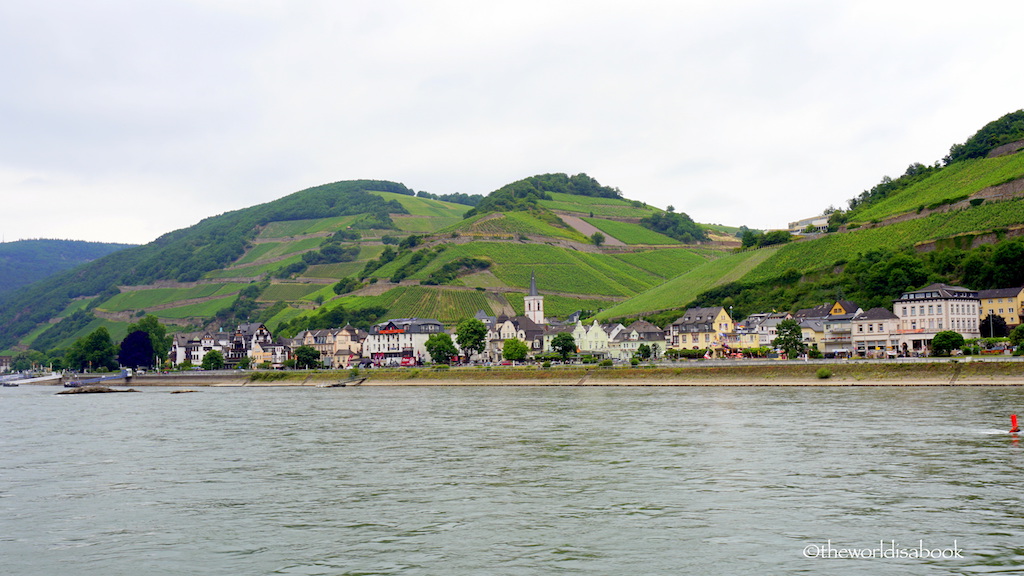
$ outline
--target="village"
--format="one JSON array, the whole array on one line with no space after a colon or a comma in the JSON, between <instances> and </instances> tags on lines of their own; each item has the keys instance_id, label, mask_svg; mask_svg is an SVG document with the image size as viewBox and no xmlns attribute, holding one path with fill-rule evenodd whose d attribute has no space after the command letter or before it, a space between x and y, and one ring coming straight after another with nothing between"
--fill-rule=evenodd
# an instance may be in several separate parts
<instances>
[{"instance_id":1,"label":"village","mask_svg":"<svg viewBox=\"0 0 1024 576\"><path fill-rule=\"evenodd\" d=\"M561 321L544 317L544 297L539 292L533 275L528 295L524 299L524 316L490 316L481 310L475 316L487 329L484 349L466 356L459 350L462 361L480 364L507 363L503 350L508 339L523 342L531 358L555 356L553 341L561 334L571 334L578 356L594 361L628 362L636 358L656 360L667 357L737 358L755 354L777 356L773 344L781 322L791 320L799 325L803 343L811 356L829 358L892 358L930 355L932 338L939 332L953 331L968 339L986 337L980 330L983 319L998 317L1008 329L1021 325L1021 303L1024 287L979 291L938 283L904 293L893 302L893 311L883 308L861 309L856 303L842 299L794 312L767 312L752 314L738 323L732 318L732 310L722 307L691 308L664 329L641 319L626 325L619 323L582 322L578 312ZM340 328L302 331L293 338L275 338L263 324L242 324L233 332L174 334L169 360L175 366L200 366L206 354L215 350L223 356L226 367L247 366L278 369L289 365L298 347L310 347L318 353L320 366L331 369L377 366L411 366L435 361L427 350L427 340L435 334L457 335L437 320L426 318L393 318L374 325L367 331L348 325Z\"/></svg>"}]
</instances>

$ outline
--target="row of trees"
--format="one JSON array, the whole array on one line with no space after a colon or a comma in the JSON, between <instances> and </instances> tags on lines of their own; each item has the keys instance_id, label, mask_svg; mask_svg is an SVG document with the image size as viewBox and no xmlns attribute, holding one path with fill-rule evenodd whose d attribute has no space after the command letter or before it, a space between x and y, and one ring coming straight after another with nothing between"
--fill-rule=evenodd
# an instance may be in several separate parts
<instances>
[{"instance_id":1,"label":"row of trees","mask_svg":"<svg viewBox=\"0 0 1024 576\"><path fill-rule=\"evenodd\" d=\"M454 342L448 333L432 334L428 339L425 346L433 362L441 364L448 364L458 356L460 347L466 359L485 351L487 344L487 325L475 318L462 320L456 327L456 337ZM504 341L502 355L505 360L514 361L524 361L530 352L528 346L519 339L512 338ZM552 340L551 345L554 352L564 360L577 351L575 340L572 334L566 332L556 335Z\"/></svg>"}]
</instances>

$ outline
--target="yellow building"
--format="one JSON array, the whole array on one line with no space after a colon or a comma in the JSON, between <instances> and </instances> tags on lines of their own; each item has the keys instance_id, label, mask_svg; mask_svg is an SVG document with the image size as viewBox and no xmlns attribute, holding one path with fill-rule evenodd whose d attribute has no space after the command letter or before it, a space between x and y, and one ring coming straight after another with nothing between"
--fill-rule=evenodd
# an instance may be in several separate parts
<instances>
[{"instance_id":1,"label":"yellow building","mask_svg":"<svg viewBox=\"0 0 1024 576\"><path fill-rule=\"evenodd\" d=\"M671 324L666 332L666 340L669 347L676 349L690 349L719 348L728 341L726 336L734 332L734 323L726 310L722 307L709 307L705 308L691 308L681 317Z\"/></svg>"},{"instance_id":2,"label":"yellow building","mask_svg":"<svg viewBox=\"0 0 1024 576\"><path fill-rule=\"evenodd\" d=\"M991 315L1001 316L1010 330L1021 323L1022 313L1022 302L1024 302L1024 288L1014 288L983 290L977 291L980 302L979 313L980 321ZM982 334L983 338L988 335Z\"/></svg>"}]
</instances>

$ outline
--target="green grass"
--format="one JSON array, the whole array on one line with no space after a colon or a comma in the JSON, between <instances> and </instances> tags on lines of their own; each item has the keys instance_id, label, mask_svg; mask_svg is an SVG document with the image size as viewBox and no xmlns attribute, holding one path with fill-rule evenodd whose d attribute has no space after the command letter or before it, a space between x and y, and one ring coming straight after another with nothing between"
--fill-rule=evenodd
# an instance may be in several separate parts
<instances>
[{"instance_id":1,"label":"green grass","mask_svg":"<svg viewBox=\"0 0 1024 576\"><path fill-rule=\"evenodd\" d=\"M674 248L619 254L615 254L614 258L655 274L666 279L677 276L705 263L710 260L721 257L724 253L715 251L696 250L688 248Z\"/></svg>"},{"instance_id":2,"label":"green grass","mask_svg":"<svg viewBox=\"0 0 1024 576\"><path fill-rule=\"evenodd\" d=\"M564 318L577 311L595 311L611 307L617 303L613 300L590 298L575 298L556 295L544 295L544 308L545 316L551 318ZM525 293L506 293L505 295L510 303L519 315L525 315L525 307L524 303Z\"/></svg>"},{"instance_id":3,"label":"green grass","mask_svg":"<svg viewBox=\"0 0 1024 576\"><path fill-rule=\"evenodd\" d=\"M600 320L623 316L632 316L655 311L681 307L694 300L700 293L719 285L738 280L748 273L758 265L776 253L777 248L765 248L765 249L729 254L693 268L689 271L602 312L596 317Z\"/></svg>"},{"instance_id":4,"label":"green grass","mask_svg":"<svg viewBox=\"0 0 1024 576\"><path fill-rule=\"evenodd\" d=\"M1024 221L1024 198L995 203L988 203L947 214L938 214L885 226L857 229L843 234L832 234L813 240L796 242L783 246L743 280L754 282L775 279L791 269L803 272L823 270L832 266L838 261L850 259L858 254L878 249L898 250L913 246L917 243L977 232L986 232L1006 227L1021 225Z\"/></svg>"},{"instance_id":5,"label":"green grass","mask_svg":"<svg viewBox=\"0 0 1024 576\"><path fill-rule=\"evenodd\" d=\"M456 232L461 235L478 237L512 239L523 236L533 239L540 237L564 238L581 242L589 241L585 236L574 230L554 226L526 212L510 212L501 214L489 214L472 217L453 226L443 229L440 233Z\"/></svg>"},{"instance_id":6,"label":"green grass","mask_svg":"<svg viewBox=\"0 0 1024 576\"><path fill-rule=\"evenodd\" d=\"M358 274L365 266L365 261L358 260L356 261L312 266L300 275L305 278L318 278L339 279Z\"/></svg>"},{"instance_id":7,"label":"green grass","mask_svg":"<svg viewBox=\"0 0 1024 576\"><path fill-rule=\"evenodd\" d=\"M125 292L114 296L99 306L100 310L115 312L133 310L146 310L155 306L169 304L178 301L236 293L247 285L235 282L226 284L203 284L188 288L158 288Z\"/></svg>"},{"instance_id":8,"label":"green grass","mask_svg":"<svg viewBox=\"0 0 1024 576\"><path fill-rule=\"evenodd\" d=\"M466 318L473 317L478 310L483 310L489 314L494 314L483 292L465 290L457 291L415 286L402 286L390 290L382 295L374 296L345 296L334 301L350 309L359 309L371 306L380 306L387 309L386 317L391 318L411 317L434 318L447 325L453 325Z\"/></svg>"},{"instance_id":9,"label":"green grass","mask_svg":"<svg viewBox=\"0 0 1024 576\"><path fill-rule=\"evenodd\" d=\"M164 309L152 312L158 318L178 319L195 318L201 318L205 319L214 317L216 312L231 305L235 301L236 296L229 296L195 304L178 307Z\"/></svg>"},{"instance_id":10,"label":"green grass","mask_svg":"<svg viewBox=\"0 0 1024 576\"><path fill-rule=\"evenodd\" d=\"M325 285L317 284L293 283L275 283L270 286L260 294L258 300L266 302L275 302L280 301L291 302L301 300L311 293L319 291Z\"/></svg>"},{"instance_id":11,"label":"green grass","mask_svg":"<svg viewBox=\"0 0 1024 576\"><path fill-rule=\"evenodd\" d=\"M962 196L972 194L984 188L1003 183L1011 179L1024 177L1024 152L1011 155L988 159L979 159L955 163L894 195L855 213L852 218L855 222L867 222L917 210L919 206L927 205Z\"/></svg>"},{"instance_id":12,"label":"green grass","mask_svg":"<svg viewBox=\"0 0 1024 576\"><path fill-rule=\"evenodd\" d=\"M301 261L301 254L294 254L296 255L278 261L237 268L225 269L212 272L205 277L209 279L232 278L245 278L262 277L290 264Z\"/></svg>"},{"instance_id":13,"label":"green grass","mask_svg":"<svg viewBox=\"0 0 1024 576\"><path fill-rule=\"evenodd\" d=\"M343 229L361 216L358 215L351 215L328 218L284 221L268 223L257 237L265 239L285 238L324 232L332 232Z\"/></svg>"},{"instance_id":14,"label":"green grass","mask_svg":"<svg viewBox=\"0 0 1024 576\"><path fill-rule=\"evenodd\" d=\"M304 252L318 248L324 239L319 237L314 237L293 241L271 242L261 243L255 245L244 255L231 265L234 266L241 266L262 260L280 257L301 252Z\"/></svg>"},{"instance_id":15,"label":"green grass","mask_svg":"<svg viewBox=\"0 0 1024 576\"><path fill-rule=\"evenodd\" d=\"M309 310L287 307L276 314L265 323L268 329L274 334L282 324L289 321L294 318L308 314Z\"/></svg>"},{"instance_id":16,"label":"green grass","mask_svg":"<svg viewBox=\"0 0 1024 576\"><path fill-rule=\"evenodd\" d=\"M632 201L617 199L582 196L560 193L551 193L552 200L545 200L538 203L543 207L553 210L579 213L583 215L588 215L592 213L595 217L603 216L629 218L642 218L660 210L648 206L634 207Z\"/></svg>"},{"instance_id":17,"label":"green grass","mask_svg":"<svg viewBox=\"0 0 1024 576\"><path fill-rule=\"evenodd\" d=\"M398 202L413 216L419 216L453 218L461 220L465 212L469 210L469 206L430 199L386 192L371 192L386 200L394 200Z\"/></svg>"},{"instance_id":18,"label":"green grass","mask_svg":"<svg viewBox=\"0 0 1024 576\"><path fill-rule=\"evenodd\" d=\"M630 245L679 245L678 241L672 238L648 229L638 224L595 218L581 218L586 222L594 226L606 234Z\"/></svg>"}]
</instances>

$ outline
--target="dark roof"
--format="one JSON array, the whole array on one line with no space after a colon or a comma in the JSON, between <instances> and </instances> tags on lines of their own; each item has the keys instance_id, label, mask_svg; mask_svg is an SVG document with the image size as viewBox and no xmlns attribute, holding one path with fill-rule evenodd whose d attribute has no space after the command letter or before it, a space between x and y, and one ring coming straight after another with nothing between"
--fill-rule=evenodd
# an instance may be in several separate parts
<instances>
[{"instance_id":1,"label":"dark roof","mask_svg":"<svg viewBox=\"0 0 1024 576\"><path fill-rule=\"evenodd\" d=\"M978 290L978 297L981 299L996 298L1011 298L1016 297L1021 293L1022 289L1020 286L1015 288L1004 288L996 289Z\"/></svg>"},{"instance_id":2,"label":"dark roof","mask_svg":"<svg viewBox=\"0 0 1024 576\"><path fill-rule=\"evenodd\" d=\"M856 316L853 320L867 320L871 321L876 320L885 320L898 319L899 317L892 312L884 308L879 307L875 307Z\"/></svg>"},{"instance_id":3,"label":"dark roof","mask_svg":"<svg viewBox=\"0 0 1024 576\"><path fill-rule=\"evenodd\" d=\"M918 290L905 292L897 299L893 302L906 302L931 299L974 299L978 298L978 292L967 288L956 286L952 286L942 283L935 283Z\"/></svg>"}]
</instances>

